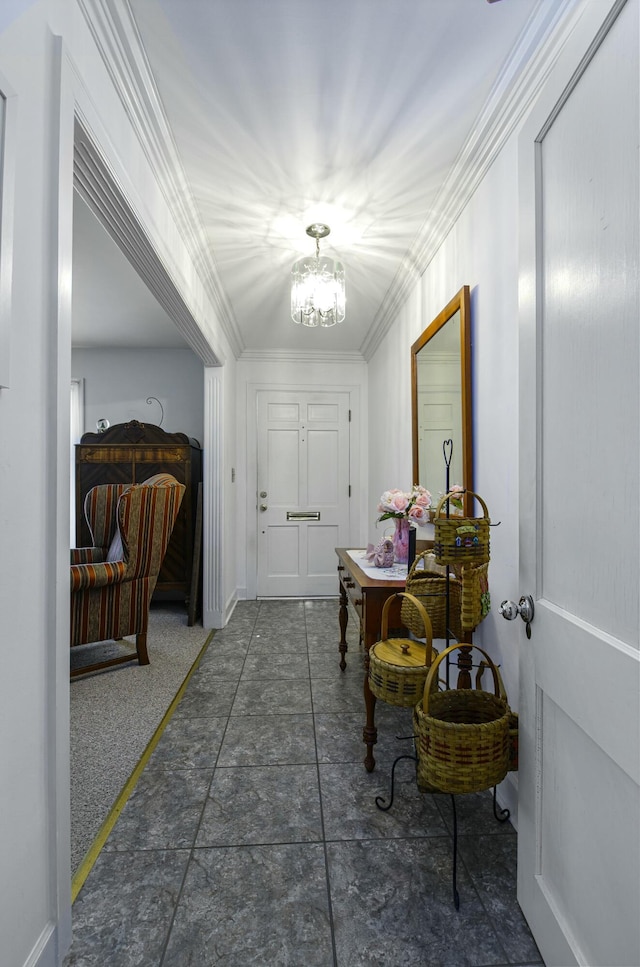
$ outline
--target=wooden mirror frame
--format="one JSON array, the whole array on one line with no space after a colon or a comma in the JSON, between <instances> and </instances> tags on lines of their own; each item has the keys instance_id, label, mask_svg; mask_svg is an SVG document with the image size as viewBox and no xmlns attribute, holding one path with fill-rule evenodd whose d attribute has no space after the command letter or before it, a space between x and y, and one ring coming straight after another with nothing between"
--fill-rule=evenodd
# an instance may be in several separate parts
<instances>
[{"instance_id":1,"label":"wooden mirror frame","mask_svg":"<svg viewBox=\"0 0 640 967\"><path fill-rule=\"evenodd\" d=\"M413 483L425 485L430 491L429 480L420 480L419 461L418 362L418 354L425 349L436 334L459 312L460 316L459 328L460 363L462 480L450 479L450 486L458 482L467 490L473 490L473 438L471 384L471 339L470 286L464 286L424 331L411 348L411 386ZM444 493L444 475L439 489ZM437 489L432 495L434 503L437 499ZM466 512L469 513L469 502L465 501Z\"/></svg>"}]
</instances>

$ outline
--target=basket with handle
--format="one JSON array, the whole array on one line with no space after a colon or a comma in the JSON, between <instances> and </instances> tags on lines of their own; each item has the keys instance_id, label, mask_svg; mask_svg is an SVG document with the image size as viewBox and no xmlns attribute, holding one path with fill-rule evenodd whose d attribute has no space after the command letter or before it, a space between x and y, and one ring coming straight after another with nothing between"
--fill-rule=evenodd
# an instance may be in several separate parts
<instances>
[{"instance_id":1,"label":"basket with handle","mask_svg":"<svg viewBox=\"0 0 640 967\"><path fill-rule=\"evenodd\" d=\"M490 522L486 502L477 494L467 489L466 494L474 496L479 502L483 510L483 517L445 516L443 510L446 501L452 497L452 493L446 494L442 497L437 506L434 519L435 532L434 541L434 554L436 562L440 564L481 564L489 561L489 532ZM453 496L459 496L457 491Z\"/></svg>"},{"instance_id":2,"label":"basket with handle","mask_svg":"<svg viewBox=\"0 0 640 967\"><path fill-rule=\"evenodd\" d=\"M417 555L409 570L405 586L406 590L420 602L428 613L431 622L433 638L454 637L457 641L462 637L461 614L461 596L462 590L460 580L453 575L447 576L444 568L433 571L429 569L429 561L433 559L432 551L425 551ZM423 622L421 614L408 597L404 599L401 608L401 618L405 626L417 637L422 637ZM449 589L449 635L447 635L447 581Z\"/></svg>"},{"instance_id":3,"label":"basket with handle","mask_svg":"<svg viewBox=\"0 0 640 967\"><path fill-rule=\"evenodd\" d=\"M383 607L381 621L381 638L369 649L369 666L368 679L371 692L378 698L392 705L404 707L412 707L422 694L433 656L431 623L428 615L420 601L407 591L388 596ZM397 597L412 599L412 604L423 621L419 636L425 638L425 643L406 638L388 638L388 622L389 610L393 601Z\"/></svg>"},{"instance_id":4,"label":"basket with handle","mask_svg":"<svg viewBox=\"0 0 640 967\"><path fill-rule=\"evenodd\" d=\"M488 562L481 564L465 564L461 569L461 603L460 607L462 628L466 631L476 628L490 611L490 599L488 581Z\"/></svg>"},{"instance_id":5,"label":"basket with handle","mask_svg":"<svg viewBox=\"0 0 640 967\"><path fill-rule=\"evenodd\" d=\"M518 771L519 743L519 719L518 714L509 709L509 764L508 771ZM489 667L485 661L481 661L476 675L476 688L480 688L484 670ZM507 701L506 689L505 689L499 667L495 666L499 682L500 695Z\"/></svg>"},{"instance_id":6,"label":"basket with handle","mask_svg":"<svg viewBox=\"0 0 640 967\"><path fill-rule=\"evenodd\" d=\"M496 667L486 652L474 645L464 643L461 647L476 648L483 655L493 675L494 693L478 689L437 689L437 674L439 662L462 645L454 645L442 651L432 663L425 684L422 701L415 706L414 717L417 759L417 779L420 789L434 787L441 791L455 794L477 792L491 787L502 781L509 770L509 741L510 711L506 698L500 694L500 682Z\"/></svg>"}]
</instances>

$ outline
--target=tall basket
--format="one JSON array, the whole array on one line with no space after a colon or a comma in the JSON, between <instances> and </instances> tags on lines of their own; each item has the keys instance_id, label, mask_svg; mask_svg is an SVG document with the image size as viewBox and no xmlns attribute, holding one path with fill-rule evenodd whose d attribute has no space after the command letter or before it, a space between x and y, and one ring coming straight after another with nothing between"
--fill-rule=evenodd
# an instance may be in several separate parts
<instances>
[{"instance_id":1,"label":"tall basket","mask_svg":"<svg viewBox=\"0 0 640 967\"><path fill-rule=\"evenodd\" d=\"M483 517L443 516L443 509L446 501L459 493L443 495L437 506L434 518L435 531L434 544L434 555L437 563L454 565L481 564L489 562L489 532L490 522L486 502L477 494L469 490L465 492L475 497L479 502L483 510Z\"/></svg>"},{"instance_id":2,"label":"tall basket","mask_svg":"<svg viewBox=\"0 0 640 967\"><path fill-rule=\"evenodd\" d=\"M461 581L452 574L447 576L445 568L440 568L436 571L429 570L428 563L433 556L429 550L417 555L409 570L405 585L406 591L417 598L426 610L431 621L433 637L439 639L451 637L458 641L462 636L461 615L461 598L462 590ZM401 618L406 627L416 636L422 637L423 618L411 599L407 598L401 604ZM448 628L447 627L447 588L449 589Z\"/></svg>"},{"instance_id":3,"label":"tall basket","mask_svg":"<svg viewBox=\"0 0 640 967\"><path fill-rule=\"evenodd\" d=\"M500 694L500 681L496 667L486 652L474 645L465 643L447 648L433 661L426 680L422 701L414 708L414 727L416 735L417 767L417 780L420 788L433 787L443 792L455 794L475 792L490 788L503 780L509 770L510 762L510 711L506 698ZM439 664L446 656L460 647L476 648L484 657L492 673L494 682L494 694L478 689L455 689L437 690L437 672Z\"/></svg>"},{"instance_id":4,"label":"tall basket","mask_svg":"<svg viewBox=\"0 0 640 967\"><path fill-rule=\"evenodd\" d=\"M368 679L371 692L378 698L394 706L413 707L422 694L433 656L431 623L428 614L419 600L408 592L399 592L388 597L384 603L381 621L381 639L369 649L369 668ZM420 616L422 625L420 629L421 637L425 637L425 643L406 638L388 638L388 622L389 610L393 601L398 597L410 600L416 612Z\"/></svg>"}]
</instances>

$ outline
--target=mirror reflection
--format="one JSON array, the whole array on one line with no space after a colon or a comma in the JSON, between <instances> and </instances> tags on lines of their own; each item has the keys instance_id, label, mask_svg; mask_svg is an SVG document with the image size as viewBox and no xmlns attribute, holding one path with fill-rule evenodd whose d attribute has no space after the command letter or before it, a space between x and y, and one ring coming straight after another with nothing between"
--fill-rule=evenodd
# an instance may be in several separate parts
<instances>
[{"instance_id":1,"label":"mirror reflection","mask_svg":"<svg viewBox=\"0 0 640 967\"><path fill-rule=\"evenodd\" d=\"M449 477L449 485L459 484L471 491L473 484L471 390L470 365L470 332L469 287L465 286L423 332L411 349L413 455L413 481L424 486L431 492L434 506L446 487L446 470L443 452L443 441L453 440Z\"/></svg>"}]
</instances>

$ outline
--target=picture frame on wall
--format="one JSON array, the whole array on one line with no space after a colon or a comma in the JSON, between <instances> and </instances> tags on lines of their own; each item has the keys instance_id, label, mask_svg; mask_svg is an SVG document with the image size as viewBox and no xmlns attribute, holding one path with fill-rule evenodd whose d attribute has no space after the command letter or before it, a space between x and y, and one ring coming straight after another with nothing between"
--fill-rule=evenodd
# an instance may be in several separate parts
<instances>
[{"instance_id":1,"label":"picture frame on wall","mask_svg":"<svg viewBox=\"0 0 640 967\"><path fill-rule=\"evenodd\" d=\"M0 72L0 391L10 387L11 346L11 328L12 318L11 307L12 285L15 152L15 130L14 117L16 109L16 95Z\"/></svg>"}]
</instances>

